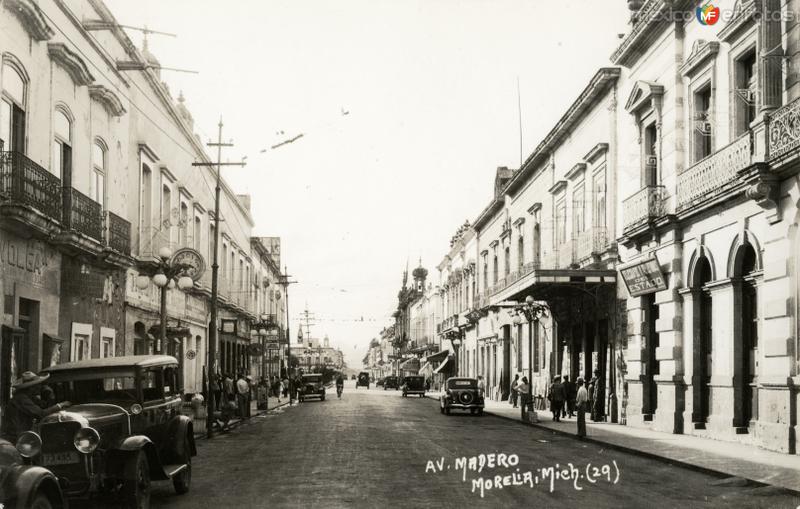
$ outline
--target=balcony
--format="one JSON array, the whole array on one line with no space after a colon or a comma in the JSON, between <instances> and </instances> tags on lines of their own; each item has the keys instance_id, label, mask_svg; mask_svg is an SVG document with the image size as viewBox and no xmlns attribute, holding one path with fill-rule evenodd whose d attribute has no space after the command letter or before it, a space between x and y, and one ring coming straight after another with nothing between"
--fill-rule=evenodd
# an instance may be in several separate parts
<instances>
[{"instance_id":1,"label":"balcony","mask_svg":"<svg viewBox=\"0 0 800 509\"><path fill-rule=\"evenodd\" d=\"M598 227L590 228L580 233L576 243L576 261L584 260L593 256L601 254L607 249L609 243L607 231L606 227Z\"/></svg>"},{"instance_id":2,"label":"balcony","mask_svg":"<svg viewBox=\"0 0 800 509\"><path fill-rule=\"evenodd\" d=\"M62 202L61 197L62 187L60 179L19 152L3 151L0 154L0 195L12 202L34 209L52 220L61 221Z\"/></svg>"},{"instance_id":3,"label":"balcony","mask_svg":"<svg viewBox=\"0 0 800 509\"><path fill-rule=\"evenodd\" d=\"M749 131L730 144L680 173L677 178L676 212L680 213L694 207L711 201L725 194L730 187L739 183L738 172L751 165L752 143Z\"/></svg>"},{"instance_id":4,"label":"balcony","mask_svg":"<svg viewBox=\"0 0 800 509\"><path fill-rule=\"evenodd\" d=\"M647 186L642 189L623 201L623 231L628 231L640 227L653 220L666 215L667 208L666 204L667 196L665 186Z\"/></svg>"},{"instance_id":5,"label":"balcony","mask_svg":"<svg viewBox=\"0 0 800 509\"><path fill-rule=\"evenodd\" d=\"M459 316L457 313L446 318L440 322L437 327L437 333L440 334L444 333L453 328L459 325Z\"/></svg>"},{"instance_id":6,"label":"balcony","mask_svg":"<svg viewBox=\"0 0 800 509\"><path fill-rule=\"evenodd\" d=\"M131 255L131 223L111 212L106 212L106 227L105 232L107 245L113 250L127 256Z\"/></svg>"},{"instance_id":7,"label":"balcony","mask_svg":"<svg viewBox=\"0 0 800 509\"><path fill-rule=\"evenodd\" d=\"M101 205L74 188L64 189L64 208L63 223L65 227L87 236L99 242L103 242L104 238L103 231L103 214Z\"/></svg>"},{"instance_id":8,"label":"balcony","mask_svg":"<svg viewBox=\"0 0 800 509\"><path fill-rule=\"evenodd\" d=\"M767 141L769 158L771 160L783 157L796 150L800 145L800 99L798 99L776 110L769 120L768 137Z\"/></svg>"}]
</instances>

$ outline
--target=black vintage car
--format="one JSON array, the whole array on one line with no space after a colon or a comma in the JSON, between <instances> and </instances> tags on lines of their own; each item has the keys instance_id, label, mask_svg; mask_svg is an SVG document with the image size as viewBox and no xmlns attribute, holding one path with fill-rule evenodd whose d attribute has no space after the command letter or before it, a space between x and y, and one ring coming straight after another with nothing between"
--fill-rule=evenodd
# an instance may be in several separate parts
<instances>
[{"instance_id":1,"label":"black vintage car","mask_svg":"<svg viewBox=\"0 0 800 509\"><path fill-rule=\"evenodd\" d=\"M360 386L365 386L368 390L369 388L369 382L370 378L368 373L366 372L361 372L358 376L358 378L356 384L356 389Z\"/></svg>"},{"instance_id":2,"label":"black vintage car","mask_svg":"<svg viewBox=\"0 0 800 509\"><path fill-rule=\"evenodd\" d=\"M384 385L383 383L384 391L391 388L397 390L399 389L400 385L399 381L399 377L395 376L387 376L384 380Z\"/></svg>"},{"instance_id":3,"label":"black vintage car","mask_svg":"<svg viewBox=\"0 0 800 509\"><path fill-rule=\"evenodd\" d=\"M484 399L483 395L478 387L478 380L473 378L449 378L445 383L445 392L440 397L440 412L449 415L451 409L468 410L473 414L482 415L484 410Z\"/></svg>"},{"instance_id":4,"label":"black vintage car","mask_svg":"<svg viewBox=\"0 0 800 509\"><path fill-rule=\"evenodd\" d=\"M7 509L20 509L29 508L38 509L65 508L67 504L55 475L46 468L24 464L24 458L29 458L38 454L41 448L41 442L36 434L32 432L26 432L19 437L16 448L10 443L0 438L0 507Z\"/></svg>"},{"instance_id":5,"label":"black vintage car","mask_svg":"<svg viewBox=\"0 0 800 509\"><path fill-rule=\"evenodd\" d=\"M325 400L326 394L322 374L304 374L302 377L302 383L299 395L299 401L302 402L311 397L316 397L323 401Z\"/></svg>"},{"instance_id":6,"label":"black vintage car","mask_svg":"<svg viewBox=\"0 0 800 509\"><path fill-rule=\"evenodd\" d=\"M407 397L410 394L416 394L424 398L425 390L425 378L420 375L410 375L404 377L402 387L402 393L403 397Z\"/></svg>"},{"instance_id":7,"label":"black vintage car","mask_svg":"<svg viewBox=\"0 0 800 509\"><path fill-rule=\"evenodd\" d=\"M70 400L74 406L42 418L36 430L41 438L41 453L32 458L34 462L49 469L57 476L66 495L71 498L85 498L109 495L133 507L149 507L151 481L171 480L177 493L186 493L190 489L192 457L196 455L192 420L181 413L181 395L177 359L164 355L145 355L86 360L52 366L43 371L51 375L47 382L60 400Z\"/></svg>"}]
</instances>

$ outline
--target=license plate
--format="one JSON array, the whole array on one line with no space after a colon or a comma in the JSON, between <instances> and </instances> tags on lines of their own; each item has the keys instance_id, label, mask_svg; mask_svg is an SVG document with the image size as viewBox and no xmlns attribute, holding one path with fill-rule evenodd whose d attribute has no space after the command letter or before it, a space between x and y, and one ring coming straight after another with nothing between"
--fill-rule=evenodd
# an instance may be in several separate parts
<instances>
[{"instance_id":1,"label":"license plate","mask_svg":"<svg viewBox=\"0 0 800 509\"><path fill-rule=\"evenodd\" d=\"M63 452L61 453L47 453L43 454L43 462L44 466L61 465L77 463L81 460L80 459L78 452Z\"/></svg>"}]
</instances>

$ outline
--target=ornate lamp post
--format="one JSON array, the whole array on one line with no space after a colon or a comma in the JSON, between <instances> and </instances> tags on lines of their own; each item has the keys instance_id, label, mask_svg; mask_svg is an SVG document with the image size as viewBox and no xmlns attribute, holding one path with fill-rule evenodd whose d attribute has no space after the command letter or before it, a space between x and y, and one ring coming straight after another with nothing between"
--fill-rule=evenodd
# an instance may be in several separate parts
<instances>
[{"instance_id":1,"label":"ornate lamp post","mask_svg":"<svg viewBox=\"0 0 800 509\"><path fill-rule=\"evenodd\" d=\"M142 273L137 277L136 285L139 290L147 289L152 278L153 284L160 289L160 332L155 349L155 354L161 354L163 346L166 340L167 322L167 290L177 287L182 291L186 291L194 287L194 283L202 274L204 270L204 263L200 254L190 248L184 248L173 254L172 250L165 246L159 249L158 261L154 269L148 273Z\"/></svg>"},{"instance_id":2,"label":"ornate lamp post","mask_svg":"<svg viewBox=\"0 0 800 509\"><path fill-rule=\"evenodd\" d=\"M263 377L267 371L266 366L267 353L269 350L267 339L270 335L277 337L277 325L274 320L274 316L267 314L261 314L259 321L251 323L251 329L250 334L253 339L261 339L261 376ZM268 403L268 395L265 399ZM259 404L259 409L263 406ZM263 408L267 408L266 403Z\"/></svg>"},{"instance_id":3,"label":"ornate lamp post","mask_svg":"<svg viewBox=\"0 0 800 509\"><path fill-rule=\"evenodd\" d=\"M529 331L529 346L528 350L529 356L529 382L532 383L533 379L532 375L533 371L533 331L534 323L538 323L541 318L548 316L548 307L546 303L535 301L533 297L529 295L526 298L524 303L516 306L514 310L517 316L524 316L528 323Z\"/></svg>"}]
</instances>

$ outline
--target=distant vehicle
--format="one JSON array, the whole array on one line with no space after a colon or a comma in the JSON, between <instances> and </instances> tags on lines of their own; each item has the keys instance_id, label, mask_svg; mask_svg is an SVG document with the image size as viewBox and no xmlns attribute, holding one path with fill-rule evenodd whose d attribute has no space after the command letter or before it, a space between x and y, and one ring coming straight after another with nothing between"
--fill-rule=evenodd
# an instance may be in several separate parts
<instances>
[{"instance_id":1,"label":"distant vehicle","mask_svg":"<svg viewBox=\"0 0 800 509\"><path fill-rule=\"evenodd\" d=\"M303 402L306 399L310 397L316 397L323 401L325 400L325 388L322 374L304 374L302 377L302 384L300 390L299 401Z\"/></svg>"},{"instance_id":2,"label":"distant vehicle","mask_svg":"<svg viewBox=\"0 0 800 509\"><path fill-rule=\"evenodd\" d=\"M360 386L365 386L368 390L369 388L369 379L370 381L369 373L365 372L361 372L358 376L356 385L356 389Z\"/></svg>"},{"instance_id":3,"label":"distant vehicle","mask_svg":"<svg viewBox=\"0 0 800 509\"><path fill-rule=\"evenodd\" d=\"M63 483L64 492L68 498L87 498L103 494L113 496L128 506L149 507L151 481L171 481L177 494L184 494L190 490L192 457L197 455L191 418L180 414L182 400L179 385L179 363L174 357L163 355L142 355L92 359L56 365L44 369L50 376L47 382L59 399L73 402L69 409L48 415L41 420L32 438L38 439L40 453L32 458L34 463L50 469Z\"/></svg>"},{"instance_id":4,"label":"distant vehicle","mask_svg":"<svg viewBox=\"0 0 800 509\"><path fill-rule=\"evenodd\" d=\"M356 375L352 374L350 379L352 380L356 380Z\"/></svg>"},{"instance_id":5,"label":"distant vehicle","mask_svg":"<svg viewBox=\"0 0 800 509\"><path fill-rule=\"evenodd\" d=\"M387 376L384 380L383 386L385 390L392 388L398 390L400 385L398 376Z\"/></svg>"},{"instance_id":6,"label":"distant vehicle","mask_svg":"<svg viewBox=\"0 0 800 509\"><path fill-rule=\"evenodd\" d=\"M440 409L441 413L449 415L451 409L469 410L471 414L475 414L482 415L484 410L484 399L478 387L478 380L473 378L449 378L445 383L445 393L440 396Z\"/></svg>"},{"instance_id":7,"label":"distant vehicle","mask_svg":"<svg viewBox=\"0 0 800 509\"><path fill-rule=\"evenodd\" d=\"M26 432L19 437L16 448L10 442L0 439L0 507L11 508L34 508L41 509L66 507L67 503L60 487L58 480L52 472L42 467L23 464L28 459L39 454L41 450L41 441L36 433Z\"/></svg>"},{"instance_id":8,"label":"distant vehicle","mask_svg":"<svg viewBox=\"0 0 800 509\"><path fill-rule=\"evenodd\" d=\"M410 375L403 378L402 393L403 397L406 397L410 394L416 394L424 398L425 390L425 380L423 376L419 375Z\"/></svg>"},{"instance_id":9,"label":"distant vehicle","mask_svg":"<svg viewBox=\"0 0 800 509\"><path fill-rule=\"evenodd\" d=\"M384 384L385 378L381 378L376 382L376 386L383 386Z\"/></svg>"}]
</instances>

